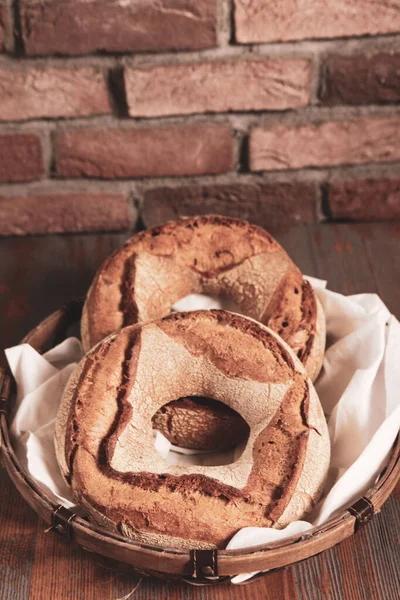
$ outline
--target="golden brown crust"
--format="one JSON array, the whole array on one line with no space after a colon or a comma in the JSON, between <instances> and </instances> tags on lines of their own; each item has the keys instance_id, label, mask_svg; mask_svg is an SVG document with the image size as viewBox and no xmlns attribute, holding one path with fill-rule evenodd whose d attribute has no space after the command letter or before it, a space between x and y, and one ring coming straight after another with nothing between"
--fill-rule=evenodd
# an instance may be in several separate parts
<instances>
[{"instance_id":1,"label":"golden brown crust","mask_svg":"<svg viewBox=\"0 0 400 600\"><path fill-rule=\"evenodd\" d=\"M297 353L314 381L322 365L325 341L324 316L311 287L280 245L264 230L241 220L211 215L191 218L183 218L140 233L129 240L107 260L98 272L88 293L83 312L81 327L83 345L86 350L120 327L165 316L176 301L191 293L210 293L230 296L242 313L266 324L280 335ZM157 428L173 443L191 448L227 448L231 444L225 429L215 436L207 436L207 430L211 431L215 419L210 411L200 416L197 410L185 410L186 423L197 419L192 431L199 431L199 437L185 438L185 427L181 427L182 419L169 419L167 412L156 416ZM240 427L237 420L234 427Z\"/></svg>"},{"instance_id":2,"label":"golden brown crust","mask_svg":"<svg viewBox=\"0 0 400 600\"><path fill-rule=\"evenodd\" d=\"M321 304L317 297L314 294L316 305L316 315L317 313L315 328L315 333L312 344L310 344L308 353L303 363L308 374L311 380L315 382L321 370L323 363L325 351L326 337L326 324L325 315Z\"/></svg>"},{"instance_id":3,"label":"golden brown crust","mask_svg":"<svg viewBox=\"0 0 400 600\"><path fill-rule=\"evenodd\" d=\"M63 454L62 467L78 502L83 502L93 517L138 539L170 541L172 545L210 545L223 546L238 529L247 526L279 526L279 518L287 511L303 473L307 471L307 493L313 504L316 500L329 463L329 440L326 424L311 382L306 378L303 367L287 346L270 330L248 319L222 311L198 311L191 313L177 313L161 321L126 328L104 340L83 359L73 380L64 393L61 413L65 415L65 404L69 404L69 426L65 435L56 427L57 454ZM214 397L240 413L250 426L249 441L242 455L234 464L217 467L167 467L154 449L151 431L151 418L160 407L176 397L194 394ZM319 468L310 471L309 436L316 436ZM290 517L301 518L305 507L297 508Z\"/></svg>"},{"instance_id":4,"label":"golden brown crust","mask_svg":"<svg viewBox=\"0 0 400 600\"><path fill-rule=\"evenodd\" d=\"M304 359L310 351L315 334L317 312L314 293L281 246L264 230L239 219L211 215L191 218L183 218L140 233L129 240L105 262L95 277L85 304L85 330L82 334L85 351L120 327L165 316L177 300L193 292L216 293L231 296L243 313L273 328L290 344L290 338L298 334L295 342Z\"/></svg>"}]
</instances>

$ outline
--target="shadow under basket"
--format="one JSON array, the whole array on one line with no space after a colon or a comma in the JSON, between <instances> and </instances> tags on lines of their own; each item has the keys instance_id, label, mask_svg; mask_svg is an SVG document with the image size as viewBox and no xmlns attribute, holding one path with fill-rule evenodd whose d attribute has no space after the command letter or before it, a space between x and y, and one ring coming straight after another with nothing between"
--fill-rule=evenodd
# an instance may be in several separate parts
<instances>
[{"instance_id":1,"label":"shadow under basket","mask_svg":"<svg viewBox=\"0 0 400 600\"><path fill-rule=\"evenodd\" d=\"M22 468L11 445L7 415L11 411L15 388L13 377L7 367L0 370L0 457L13 483L26 501L55 532L72 540L87 550L112 560L114 566L123 570L132 569L144 575L170 580L178 580L193 584L206 585L230 581L231 577L241 573L262 572L278 569L308 558L332 547L351 535L372 518L389 496L400 476L400 440L399 435L392 449L388 465L381 473L378 481L366 494L338 516L304 534L299 534L283 540L246 549L234 550L192 550L155 547L141 544L96 526L63 507L53 503ZM29 333L23 341L43 353L62 341L68 334L68 330L79 322L83 303L78 301L69 304L52 314Z\"/></svg>"}]
</instances>

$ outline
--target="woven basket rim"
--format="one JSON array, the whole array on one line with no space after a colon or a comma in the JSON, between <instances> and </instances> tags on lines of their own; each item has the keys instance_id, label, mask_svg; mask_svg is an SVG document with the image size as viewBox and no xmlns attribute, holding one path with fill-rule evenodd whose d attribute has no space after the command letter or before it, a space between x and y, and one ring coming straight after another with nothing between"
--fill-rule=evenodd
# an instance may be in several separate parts
<instances>
[{"instance_id":1,"label":"woven basket rim","mask_svg":"<svg viewBox=\"0 0 400 600\"><path fill-rule=\"evenodd\" d=\"M224 576L233 576L241 572L249 572L276 569L309 557L331 547L352 534L362 524L371 518L374 513L378 511L393 489L400 476L400 436L398 435L391 452L389 462L380 474L376 483L366 493L363 498L371 505L372 511L361 519L357 510L345 509L323 524L305 532L280 540L247 548L232 550L218 550L219 575ZM76 515L71 524L71 530L77 542L90 551L125 562L154 574L177 575L183 578L190 578L192 555L191 550L144 544L99 527ZM52 515L57 507L53 502L23 468L16 456L11 443L6 413L4 410L0 415L0 455L13 482L24 498L39 515L51 526ZM21 343L30 343L38 333L63 321L64 330L79 318L83 301L74 301L49 315L24 337ZM12 401L13 391L13 379L8 367L0 369L0 397L3 402ZM104 547L105 541L114 548L115 553Z\"/></svg>"}]
</instances>

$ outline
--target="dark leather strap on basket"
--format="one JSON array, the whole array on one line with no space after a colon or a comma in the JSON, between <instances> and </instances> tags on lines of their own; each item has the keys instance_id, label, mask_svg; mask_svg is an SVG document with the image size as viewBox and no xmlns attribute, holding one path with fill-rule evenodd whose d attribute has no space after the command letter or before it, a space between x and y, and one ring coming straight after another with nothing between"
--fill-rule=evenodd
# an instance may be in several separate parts
<instances>
[{"instance_id":1,"label":"dark leather strap on basket","mask_svg":"<svg viewBox=\"0 0 400 600\"><path fill-rule=\"evenodd\" d=\"M205 550L190 550L190 577L199 582L210 582L210 580L218 580L218 551L215 549Z\"/></svg>"},{"instance_id":2,"label":"dark leather strap on basket","mask_svg":"<svg viewBox=\"0 0 400 600\"><path fill-rule=\"evenodd\" d=\"M372 503L368 498L364 496L357 501L347 510L356 518L354 532L358 531L360 527L364 526L367 522L371 520L374 514L374 507Z\"/></svg>"},{"instance_id":3,"label":"dark leather strap on basket","mask_svg":"<svg viewBox=\"0 0 400 600\"><path fill-rule=\"evenodd\" d=\"M60 505L53 510L52 515L52 522L51 526L47 531L51 530L55 530L60 534L70 539L72 538L73 529L72 528L72 522L76 516L76 515L64 507Z\"/></svg>"},{"instance_id":4,"label":"dark leather strap on basket","mask_svg":"<svg viewBox=\"0 0 400 600\"><path fill-rule=\"evenodd\" d=\"M10 397L13 391L15 391L15 382L8 370L0 367L0 415L3 414L7 415Z\"/></svg>"},{"instance_id":5,"label":"dark leather strap on basket","mask_svg":"<svg viewBox=\"0 0 400 600\"><path fill-rule=\"evenodd\" d=\"M7 384L9 383L7 375L5 370L4 369L0 369L0 414L3 414L2 413L7 415L8 407L8 400L6 392Z\"/></svg>"}]
</instances>

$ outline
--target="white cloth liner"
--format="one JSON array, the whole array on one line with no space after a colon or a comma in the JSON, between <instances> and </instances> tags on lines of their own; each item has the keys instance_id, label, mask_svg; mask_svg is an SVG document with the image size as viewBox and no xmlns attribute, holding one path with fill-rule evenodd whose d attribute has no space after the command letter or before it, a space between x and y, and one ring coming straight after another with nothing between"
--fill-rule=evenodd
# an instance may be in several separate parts
<instances>
[{"instance_id":1,"label":"white cloth liner","mask_svg":"<svg viewBox=\"0 0 400 600\"><path fill-rule=\"evenodd\" d=\"M400 426L400 325L376 294L361 294L347 297L325 289L326 282L308 277L322 304L327 318L327 348L322 372L316 384L316 389L327 417L332 447L330 470L322 499L306 520L293 522L283 530L250 527L240 530L227 545L227 549L237 549L266 543L308 531L314 526L320 525L361 496L374 484L385 463ZM51 498L69 508L75 507L70 491L61 476L56 460L53 439L54 422L62 392L82 353L80 342L75 338L69 338L42 356L26 343L6 350L7 359L17 383L17 396L11 426L11 437L17 457L36 483ZM173 447L158 431L155 437L155 446L168 463L212 465L216 459L219 464L227 464L234 461L241 449L219 455L184 450ZM175 305L175 310L190 310L198 308L233 308L213 298L193 294ZM256 573L247 573L234 578L233 583L241 583Z\"/></svg>"}]
</instances>

